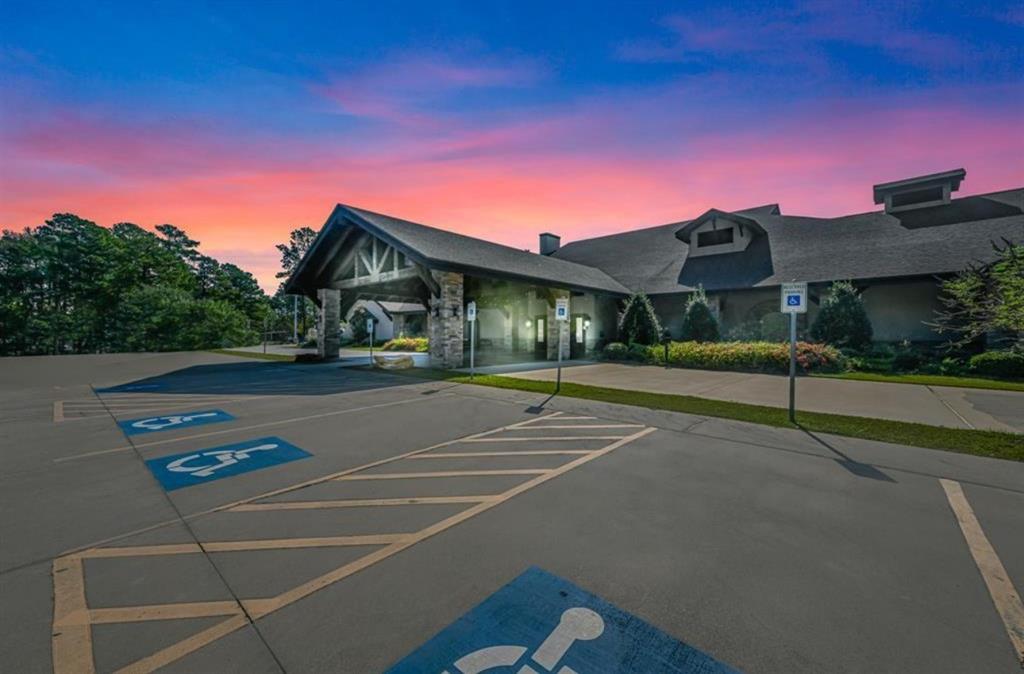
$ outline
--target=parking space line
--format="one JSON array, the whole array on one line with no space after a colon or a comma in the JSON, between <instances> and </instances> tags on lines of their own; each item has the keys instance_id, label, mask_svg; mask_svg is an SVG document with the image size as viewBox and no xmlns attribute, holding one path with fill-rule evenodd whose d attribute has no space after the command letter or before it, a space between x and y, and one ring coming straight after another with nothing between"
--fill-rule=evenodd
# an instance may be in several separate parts
<instances>
[{"instance_id":1,"label":"parking space line","mask_svg":"<svg viewBox=\"0 0 1024 674\"><path fill-rule=\"evenodd\" d=\"M381 480L406 479L423 479L478 476L542 475L550 471L546 469L497 469L495 470L474 470L407 473L392 473L358 474L348 475L334 478L338 481Z\"/></svg>"},{"instance_id":2,"label":"parking space line","mask_svg":"<svg viewBox=\"0 0 1024 674\"><path fill-rule=\"evenodd\" d=\"M386 545L405 540L408 534L373 534L366 535L273 539L263 539L232 541L215 541L199 543L97 548L80 554L84 558L106 558L195 554L203 552L232 552L295 548Z\"/></svg>"},{"instance_id":3,"label":"parking space line","mask_svg":"<svg viewBox=\"0 0 1024 674\"><path fill-rule=\"evenodd\" d=\"M59 400L53 402L53 422L58 423L64 420L63 409L64 402Z\"/></svg>"},{"instance_id":4,"label":"parking space line","mask_svg":"<svg viewBox=\"0 0 1024 674\"><path fill-rule=\"evenodd\" d=\"M566 425L554 424L547 424L543 425L537 425L525 427L520 430L536 430L559 429L585 429L589 428L596 429L615 429L642 428L644 425L636 424L570 424Z\"/></svg>"},{"instance_id":5,"label":"parking space line","mask_svg":"<svg viewBox=\"0 0 1024 674\"><path fill-rule=\"evenodd\" d=\"M1024 668L1024 605L1005 568L985 534L967 499L959 482L947 479L938 480L945 491L949 503L997 611L1002 620L1019 664Z\"/></svg>"},{"instance_id":6,"label":"parking space line","mask_svg":"<svg viewBox=\"0 0 1024 674\"><path fill-rule=\"evenodd\" d=\"M516 437L494 438L477 438L464 440L463 442L483 443L490 442L531 442L554 441L596 440L615 440L622 439L624 436L613 435L615 436L593 435L595 436L562 436L540 437Z\"/></svg>"},{"instance_id":7,"label":"parking space line","mask_svg":"<svg viewBox=\"0 0 1024 674\"><path fill-rule=\"evenodd\" d=\"M94 548L70 554L54 561L55 606L53 647L55 674L93 670L92 644L88 631L92 616L85 600L83 558L112 557L297 548L332 545L377 545L382 546L355 560L273 597L241 599L236 602L217 602L95 609L102 622L113 623L180 617L198 612L208 615L231 615L228 619L123 668L119 672L149 672L175 661L257 619L288 605L533 488L656 430L647 426L635 434L619 438L602 448L587 452L556 468L491 471L451 471L445 472L360 475L355 474L378 465L395 462L467 440L459 438L401 455L280 489L199 513L192 517L251 506L255 509L306 509L288 504L254 503L259 500L329 480L344 479L387 479L472 475L533 475L530 479L496 495L475 497L423 497L419 498L474 499L470 507L412 533L378 535L236 541L109 548ZM478 438L521 428L538 420L533 419L467 436ZM382 499L374 504L393 503L397 499ZM84 636L77 623L86 621ZM66 624L68 629L62 632L59 624ZM358 499L368 505L372 499ZM60 579L67 572L71 578Z\"/></svg>"},{"instance_id":8,"label":"parking space line","mask_svg":"<svg viewBox=\"0 0 1024 674\"><path fill-rule=\"evenodd\" d=\"M444 459L461 458L469 458L505 456L538 456L561 455L581 455L589 453L594 450L523 450L521 451L466 452L454 452L419 454L408 459L413 460Z\"/></svg>"},{"instance_id":9,"label":"parking space line","mask_svg":"<svg viewBox=\"0 0 1024 674\"><path fill-rule=\"evenodd\" d=\"M106 608L93 608L88 611L88 621L94 624L112 624L130 622L195 618L230 615L237 615L241 613L239 605L233 601L214 601L212 602L198 602Z\"/></svg>"},{"instance_id":10,"label":"parking space line","mask_svg":"<svg viewBox=\"0 0 1024 674\"><path fill-rule=\"evenodd\" d=\"M207 432L174 438L164 439L143 443L136 443L133 448L142 448L188 441L194 439L279 425L294 423L344 414L417 402L426 402L453 395L448 393L443 393L428 397L419 396L402 400L331 411L317 414L271 421L262 423ZM56 463L75 460L113 453L134 450L130 445L52 459Z\"/></svg>"},{"instance_id":11,"label":"parking space line","mask_svg":"<svg viewBox=\"0 0 1024 674\"><path fill-rule=\"evenodd\" d=\"M327 509L353 507L376 507L412 505L472 504L493 500L498 495L470 495L464 496L405 497L401 498L359 499L310 501L296 501L242 504L232 509L228 512L256 512L261 511Z\"/></svg>"}]
</instances>

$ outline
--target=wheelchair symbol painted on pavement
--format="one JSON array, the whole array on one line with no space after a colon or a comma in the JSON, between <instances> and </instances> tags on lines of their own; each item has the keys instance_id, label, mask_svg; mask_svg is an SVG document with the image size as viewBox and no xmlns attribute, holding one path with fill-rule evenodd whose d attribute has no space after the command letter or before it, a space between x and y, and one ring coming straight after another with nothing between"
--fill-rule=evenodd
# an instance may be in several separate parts
<instances>
[{"instance_id":1,"label":"wheelchair symbol painted on pavement","mask_svg":"<svg viewBox=\"0 0 1024 674\"><path fill-rule=\"evenodd\" d=\"M227 445L213 447L147 460L146 464L163 487L168 491L204 483L309 457L309 453L275 436L270 436Z\"/></svg>"},{"instance_id":2,"label":"wheelchair symbol painted on pavement","mask_svg":"<svg viewBox=\"0 0 1024 674\"><path fill-rule=\"evenodd\" d=\"M604 631L604 622L600 615L588 608L576 607L565 610L558 624L532 656L532 661L544 669L539 671L529 664L525 664L518 670L518 674L541 674L541 672L555 672L556 667L576 641L588 641L598 638ZM527 651L527 647L512 645L499 645L480 649L462 657L454 663L455 670L460 674L476 674L497 668L514 666ZM579 674L574 670L566 665L557 670L557 674ZM448 669L441 674L453 674Z\"/></svg>"},{"instance_id":3,"label":"wheelchair symbol painted on pavement","mask_svg":"<svg viewBox=\"0 0 1024 674\"><path fill-rule=\"evenodd\" d=\"M199 419L218 416L216 412L207 412L198 414L186 415L174 415L150 418L137 421L132 423L132 428L137 428L151 430L160 430Z\"/></svg>"},{"instance_id":4,"label":"wheelchair symbol painted on pavement","mask_svg":"<svg viewBox=\"0 0 1024 674\"><path fill-rule=\"evenodd\" d=\"M269 443L240 450L214 450L188 455L178 459L166 465L166 470L173 472L189 473L197 477L209 477L216 471L238 463L243 460L249 459L252 453L277 449L279 444ZM216 458L216 463L204 465L188 465L193 462L204 457Z\"/></svg>"},{"instance_id":5,"label":"wheelchair symbol painted on pavement","mask_svg":"<svg viewBox=\"0 0 1024 674\"><path fill-rule=\"evenodd\" d=\"M130 435L142 434L199 425L216 423L234 420L233 416L221 410L201 410L175 414L133 419L117 422L125 434Z\"/></svg>"}]
</instances>

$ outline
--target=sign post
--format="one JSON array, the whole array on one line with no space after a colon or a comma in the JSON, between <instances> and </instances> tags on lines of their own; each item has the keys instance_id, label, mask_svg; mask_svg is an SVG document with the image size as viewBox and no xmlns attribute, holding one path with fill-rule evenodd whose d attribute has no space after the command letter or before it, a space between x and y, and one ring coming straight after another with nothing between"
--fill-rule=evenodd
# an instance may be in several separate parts
<instances>
[{"instance_id":1,"label":"sign post","mask_svg":"<svg viewBox=\"0 0 1024 674\"><path fill-rule=\"evenodd\" d=\"M562 362L563 342L563 325L569 321L569 298L556 298L555 314L556 324L558 329L557 352L557 372L555 393L557 394L560 390Z\"/></svg>"},{"instance_id":2,"label":"sign post","mask_svg":"<svg viewBox=\"0 0 1024 674\"><path fill-rule=\"evenodd\" d=\"M374 319L371 317L367 319L367 330L369 335L370 357L370 366L374 367L373 353L374 343L374 329L375 325Z\"/></svg>"},{"instance_id":3,"label":"sign post","mask_svg":"<svg viewBox=\"0 0 1024 674\"><path fill-rule=\"evenodd\" d=\"M796 337L797 315L807 312L807 282L792 282L781 284L780 312L790 315L790 352L789 375L789 419L791 423L795 423L795 387L796 365Z\"/></svg>"},{"instance_id":4,"label":"sign post","mask_svg":"<svg viewBox=\"0 0 1024 674\"><path fill-rule=\"evenodd\" d=\"M475 374L475 326L477 309L475 301L468 302L466 310L466 318L470 325L470 376L472 381Z\"/></svg>"}]
</instances>

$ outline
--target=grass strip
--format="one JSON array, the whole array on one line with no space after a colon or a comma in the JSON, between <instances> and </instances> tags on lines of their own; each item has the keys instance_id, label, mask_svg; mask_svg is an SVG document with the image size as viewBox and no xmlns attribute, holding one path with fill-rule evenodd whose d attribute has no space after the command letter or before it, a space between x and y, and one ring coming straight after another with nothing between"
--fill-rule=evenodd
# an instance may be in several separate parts
<instances>
[{"instance_id":1,"label":"grass strip","mask_svg":"<svg viewBox=\"0 0 1024 674\"><path fill-rule=\"evenodd\" d=\"M226 349L211 349L210 352L225 355L243 357L262 360L290 362L295 362L295 355L290 355L269 353L255 352L242 350Z\"/></svg>"},{"instance_id":2,"label":"grass strip","mask_svg":"<svg viewBox=\"0 0 1024 674\"><path fill-rule=\"evenodd\" d=\"M963 429L891 420L804 411L797 411L797 424L789 423L787 409L697 397L611 388L562 382L560 396L743 421L776 427L827 433L851 437L1024 462L1024 435L997 431ZM523 379L494 375L476 375L472 384L551 395L554 390L554 382ZM418 368L390 373L462 383L470 383L468 375Z\"/></svg>"},{"instance_id":3,"label":"grass strip","mask_svg":"<svg viewBox=\"0 0 1024 674\"><path fill-rule=\"evenodd\" d=\"M976 377L966 377L939 375L915 374L893 374L862 372L849 372L836 374L817 374L811 375L817 377L864 381L932 386L942 386L1024 392L1024 382L991 379Z\"/></svg>"}]
</instances>

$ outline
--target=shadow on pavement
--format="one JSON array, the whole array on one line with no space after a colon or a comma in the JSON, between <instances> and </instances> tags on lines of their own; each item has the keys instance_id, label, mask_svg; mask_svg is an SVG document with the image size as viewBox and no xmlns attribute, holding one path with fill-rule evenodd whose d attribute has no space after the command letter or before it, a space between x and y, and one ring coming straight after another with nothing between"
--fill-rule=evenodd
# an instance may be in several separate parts
<instances>
[{"instance_id":1,"label":"shadow on pavement","mask_svg":"<svg viewBox=\"0 0 1024 674\"><path fill-rule=\"evenodd\" d=\"M859 462L851 458L812 432L802 427L798 423L797 425L804 433L817 442L839 457L835 462L854 475L865 478L894 483L897 482L886 474L872 465Z\"/></svg>"},{"instance_id":2,"label":"shadow on pavement","mask_svg":"<svg viewBox=\"0 0 1024 674\"><path fill-rule=\"evenodd\" d=\"M262 362L242 362L191 366L186 368L109 387L94 389L98 393L198 394L273 395L329 395L338 393L410 385L409 379L380 373L341 367L337 363L309 364Z\"/></svg>"}]
</instances>

